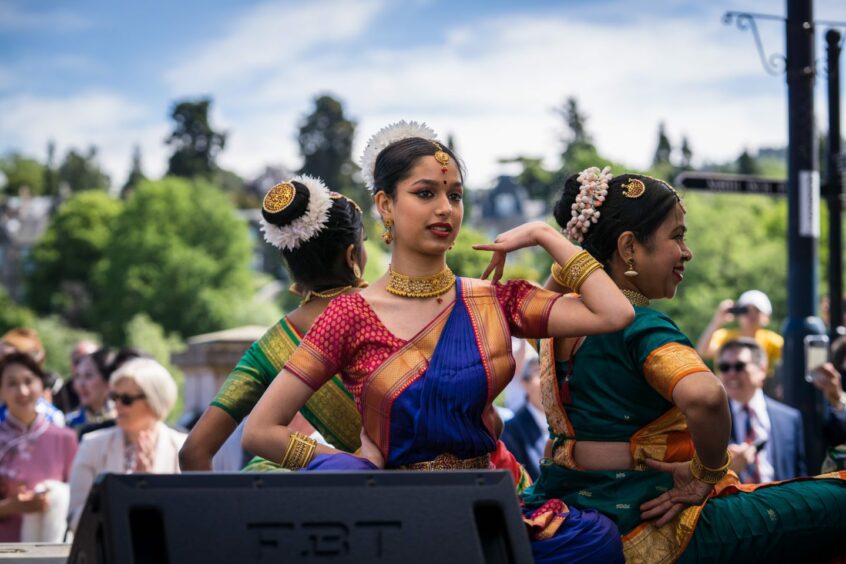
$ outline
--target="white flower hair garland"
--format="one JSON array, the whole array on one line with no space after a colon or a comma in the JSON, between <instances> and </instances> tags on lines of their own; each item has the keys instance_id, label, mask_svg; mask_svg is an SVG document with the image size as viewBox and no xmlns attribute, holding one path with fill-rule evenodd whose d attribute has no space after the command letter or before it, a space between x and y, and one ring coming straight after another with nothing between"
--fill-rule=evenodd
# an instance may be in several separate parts
<instances>
[{"instance_id":1,"label":"white flower hair garland","mask_svg":"<svg viewBox=\"0 0 846 564\"><path fill-rule=\"evenodd\" d=\"M606 167L601 170L597 167L591 167L582 171L577 178L581 186L575 201L571 206L571 218L565 227L564 231L568 238L575 243L582 243L591 224L595 224L601 215L597 208L602 206L607 196L609 183L613 177L610 173L610 167Z\"/></svg>"},{"instance_id":2,"label":"white flower hair garland","mask_svg":"<svg viewBox=\"0 0 846 564\"><path fill-rule=\"evenodd\" d=\"M375 191L375 165L378 155L391 144L404 139L415 137L419 137L429 141L437 140L437 134L424 123L413 121L408 122L402 120L383 128L371 137L367 144L360 160L363 177L371 191Z\"/></svg>"},{"instance_id":3,"label":"white flower hair garland","mask_svg":"<svg viewBox=\"0 0 846 564\"><path fill-rule=\"evenodd\" d=\"M305 213L286 226L280 227L269 222L263 216L260 221L260 227L267 242L282 250L293 250L312 238L325 228L328 221L332 201L330 192L323 182L318 178L306 175L302 175L293 178L290 182L296 181L306 186L309 191L309 200Z\"/></svg>"}]
</instances>

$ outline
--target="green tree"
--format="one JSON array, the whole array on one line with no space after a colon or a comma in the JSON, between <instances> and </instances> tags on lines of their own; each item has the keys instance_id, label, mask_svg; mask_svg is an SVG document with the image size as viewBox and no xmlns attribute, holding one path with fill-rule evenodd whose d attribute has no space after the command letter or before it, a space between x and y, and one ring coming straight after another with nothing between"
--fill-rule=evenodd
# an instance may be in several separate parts
<instances>
[{"instance_id":1,"label":"green tree","mask_svg":"<svg viewBox=\"0 0 846 564\"><path fill-rule=\"evenodd\" d=\"M46 195L56 196L59 192L59 180L56 168L56 151L55 142L51 140L48 142L47 149L47 159L43 171L43 193Z\"/></svg>"},{"instance_id":2,"label":"green tree","mask_svg":"<svg viewBox=\"0 0 846 564\"><path fill-rule=\"evenodd\" d=\"M543 167L542 159L522 156L512 158L500 159L499 162L504 164L509 163L518 163L522 169L515 178L516 182L525 188L531 198L543 200L549 202L553 196L556 188L555 184L556 176L555 172L548 170Z\"/></svg>"},{"instance_id":3,"label":"green tree","mask_svg":"<svg viewBox=\"0 0 846 564\"><path fill-rule=\"evenodd\" d=\"M301 120L299 125L298 142L304 161L300 173L321 177L330 189L350 196L367 212L372 206L372 197L365 185L353 179L359 169L351 157L356 122L345 115L343 105L340 101L329 95L322 95L315 98L313 110Z\"/></svg>"},{"instance_id":4,"label":"green tree","mask_svg":"<svg viewBox=\"0 0 846 564\"><path fill-rule=\"evenodd\" d=\"M662 164L670 163L670 160L672 152L672 147L668 137L666 135L664 122L659 123L657 144L653 159L653 166L658 166Z\"/></svg>"},{"instance_id":5,"label":"green tree","mask_svg":"<svg viewBox=\"0 0 846 564\"><path fill-rule=\"evenodd\" d=\"M131 191L142 181L147 179L143 172L142 167L141 151L140 146L136 145L133 150L131 170L128 177L121 190L121 197L126 199L131 193Z\"/></svg>"},{"instance_id":6,"label":"green tree","mask_svg":"<svg viewBox=\"0 0 846 564\"><path fill-rule=\"evenodd\" d=\"M75 194L61 205L51 220L46 231L36 244L32 252L33 268L27 279L27 303L41 314L57 314L73 325L86 325L90 305L96 298L92 284L95 271L103 258L105 249L122 206L120 202L101 191L84 191Z\"/></svg>"},{"instance_id":7,"label":"green tree","mask_svg":"<svg viewBox=\"0 0 846 564\"><path fill-rule=\"evenodd\" d=\"M745 149L738 158L736 162L737 170L739 174L757 175L761 172L757 162L757 159L751 155L747 149Z\"/></svg>"},{"instance_id":8,"label":"green tree","mask_svg":"<svg viewBox=\"0 0 846 564\"><path fill-rule=\"evenodd\" d=\"M473 244L490 242L488 238L481 232L463 225L455 241L454 248L446 255L447 263L456 275L476 278L480 276L489 262L491 256L490 252L482 252L471 249Z\"/></svg>"},{"instance_id":9,"label":"green tree","mask_svg":"<svg viewBox=\"0 0 846 564\"><path fill-rule=\"evenodd\" d=\"M682 137L682 143L681 150L682 158L680 164L680 169L688 170L692 168L692 156L693 154L687 136Z\"/></svg>"},{"instance_id":10,"label":"green tree","mask_svg":"<svg viewBox=\"0 0 846 564\"><path fill-rule=\"evenodd\" d=\"M226 133L215 131L210 125L208 114L211 100L206 97L198 100L177 102L170 114L175 123L174 129L166 143L174 147L174 151L169 160L168 175L190 178L197 176L210 176L216 168L216 155L225 147Z\"/></svg>"},{"instance_id":11,"label":"green tree","mask_svg":"<svg viewBox=\"0 0 846 564\"><path fill-rule=\"evenodd\" d=\"M96 277L101 298L96 305L98 324L107 342L123 343L126 325L137 313L146 313L168 333L176 332L184 337L226 328L236 317L236 312L250 296L250 275L251 245L247 225L237 215L234 207L225 194L204 180L167 177L159 181L141 182L116 221L115 236L111 237L105 251L106 261Z\"/></svg>"},{"instance_id":12,"label":"green tree","mask_svg":"<svg viewBox=\"0 0 846 564\"><path fill-rule=\"evenodd\" d=\"M97 190L108 191L110 184L110 179L100 168L96 161L97 153L96 147L90 146L86 154L80 153L73 149L69 150L58 171L58 177L60 184L66 184L72 192L80 192L86 190Z\"/></svg>"},{"instance_id":13,"label":"green tree","mask_svg":"<svg viewBox=\"0 0 846 564\"><path fill-rule=\"evenodd\" d=\"M24 187L33 195L39 195L44 193L44 166L36 160L25 157L17 153L11 153L0 159L0 171L5 177L5 182L0 191L8 195L18 195Z\"/></svg>"},{"instance_id":14,"label":"green tree","mask_svg":"<svg viewBox=\"0 0 846 564\"><path fill-rule=\"evenodd\" d=\"M0 335L11 329L18 327L24 327L31 326L37 316L29 309L16 303L11 297L3 286L0 286Z\"/></svg>"}]
</instances>

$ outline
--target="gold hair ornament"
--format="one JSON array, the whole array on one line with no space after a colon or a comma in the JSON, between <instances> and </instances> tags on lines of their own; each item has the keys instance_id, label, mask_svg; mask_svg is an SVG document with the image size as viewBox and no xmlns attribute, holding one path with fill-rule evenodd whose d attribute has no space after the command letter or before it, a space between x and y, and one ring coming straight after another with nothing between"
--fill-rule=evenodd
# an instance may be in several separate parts
<instances>
[{"instance_id":1,"label":"gold hair ornament","mask_svg":"<svg viewBox=\"0 0 846 564\"><path fill-rule=\"evenodd\" d=\"M414 298L423 298L438 297L450 290L456 284L456 276L448 266L433 276L411 276L402 274L395 271L389 265L388 277L385 290L395 295Z\"/></svg>"},{"instance_id":2,"label":"gold hair ornament","mask_svg":"<svg viewBox=\"0 0 846 564\"><path fill-rule=\"evenodd\" d=\"M341 199L342 198L346 200L357 210L359 214L363 213L359 205L353 200L347 196L336 192L330 192L330 198L333 200Z\"/></svg>"},{"instance_id":3,"label":"gold hair ornament","mask_svg":"<svg viewBox=\"0 0 846 564\"><path fill-rule=\"evenodd\" d=\"M317 445L316 441L298 432L294 431L290 433L288 443L280 465L284 468L291 470L297 470L306 467L314 457Z\"/></svg>"},{"instance_id":4,"label":"gold hair ornament","mask_svg":"<svg viewBox=\"0 0 846 564\"><path fill-rule=\"evenodd\" d=\"M699 458L699 454L695 452L693 457L689 463L690 471L694 478L704 483L713 485L718 483L727 473L732 461L731 454L728 450L726 453L727 459L724 465L718 468L709 468L704 465Z\"/></svg>"},{"instance_id":5,"label":"gold hair ornament","mask_svg":"<svg viewBox=\"0 0 846 564\"><path fill-rule=\"evenodd\" d=\"M633 199L639 198L645 193L646 187L642 181L638 179L632 178L626 183L622 185L623 191L623 195L628 198Z\"/></svg>"},{"instance_id":6,"label":"gold hair ornament","mask_svg":"<svg viewBox=\"0 0 846 564\"><path fill-rule=\"evenodd\" d=\"M276 213L281 211L288 207L293 201L296 191L294 185L290 182L283 182L272 187L265 196L263 200L262 206L265 211L269 213Z\"/></svg>"}]
</instances>

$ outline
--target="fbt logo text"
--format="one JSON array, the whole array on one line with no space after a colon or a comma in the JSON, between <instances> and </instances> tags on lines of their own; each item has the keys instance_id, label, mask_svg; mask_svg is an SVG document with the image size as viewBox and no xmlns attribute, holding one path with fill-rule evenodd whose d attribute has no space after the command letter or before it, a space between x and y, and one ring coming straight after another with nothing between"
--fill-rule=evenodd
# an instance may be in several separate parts
<instances>
[{"instance_id":1,"label":"fbt logo text","mask_svg":"<svg viewBox=\"0 0 846 564\"><path fill-rule=\"evenodd\" d=\"M253 536L257 550L257 560L276 560L283 557L313 558L323 560L338 558L386 558L390 555L391 539L402 527L400 521L358 521L350 523L328 522L256 522L247 524L247 529Z\"/></svg>"}]
</instances>

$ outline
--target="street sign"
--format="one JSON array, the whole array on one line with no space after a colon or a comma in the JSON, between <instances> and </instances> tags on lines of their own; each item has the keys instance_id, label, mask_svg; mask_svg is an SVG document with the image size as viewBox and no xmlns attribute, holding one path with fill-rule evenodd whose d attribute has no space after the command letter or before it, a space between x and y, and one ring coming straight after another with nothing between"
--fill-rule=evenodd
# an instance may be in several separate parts
<instances>
[{"instance_id":1,"label":"street sign","mask_svg":"<svg viewBox=\"0 0 846 564\"><path fill-rule=\"evenodd\" d=\"M733 193L775 195L785 195L787 191L787 182L748 175L700 172L683 172L676 177L675 184L691 190L700 190L718 193Z\"/></svg>"}]
</instances>

